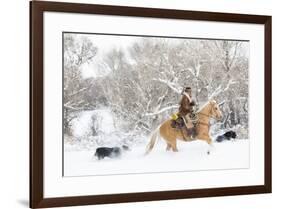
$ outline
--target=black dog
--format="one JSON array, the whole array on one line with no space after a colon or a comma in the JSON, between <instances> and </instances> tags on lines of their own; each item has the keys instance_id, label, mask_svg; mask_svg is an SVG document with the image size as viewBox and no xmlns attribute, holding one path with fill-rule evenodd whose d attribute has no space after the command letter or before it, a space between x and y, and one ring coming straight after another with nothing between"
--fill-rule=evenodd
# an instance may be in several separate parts
<instances>
[{"instance_id":1,"label":"black dog","mask_svg":"<svg viewBox=\"0 0 281 209\"><path fill-rule=\"evenodd\" d=\"M232 131L227 131L227 132L222 135L221 135L216 138L216 142L221 142L225 140L231 140L231 138L235 139L237 137L236 132Z\"/></svg>"},{"instance_id":2,"label":"black dog","mask_svg":"<svg viewBox=\"0 0 281 209\"><path fill-rule=\"evenodd\" d=\"M112 158L116 158L121 156L122 150L123 149L124 150L129 150L129 147L125 145L123 145L122 148L118 147L101 147L97 148L95 153L94 156L95 156L100 160L106 157Z\"/></svg>"}]
</instances>

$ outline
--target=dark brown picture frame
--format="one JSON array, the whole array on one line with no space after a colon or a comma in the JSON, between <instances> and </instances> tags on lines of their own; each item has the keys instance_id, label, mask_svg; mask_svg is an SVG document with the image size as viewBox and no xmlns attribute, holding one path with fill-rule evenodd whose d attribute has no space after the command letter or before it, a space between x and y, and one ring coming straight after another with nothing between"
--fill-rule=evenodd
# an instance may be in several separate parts
<instances>
[{"instance_id":1,"label":"dark brown picture frame","mask_svg":"<svg viewBox=\"0 0 281 209\"><path fill-rule=\"evenodd\" d=\"M214 196L236 195L266 193L271 193L272 189L272 137L271 132L272 122L272 92L271 88L272 66L272 40L272 27L272 20L271 16L250 15L240 14L221 13L190 11L146 8L97 5L86 4L49 2L34 1L30 3L30 208L36 208L98 204L129 202L160 200L207 197ZM43 193L43 102L44 95L43 90L43 13L47 11L75 13L92 14L100 14L122 16L128 16L175 19L211 21L245 23L260 24L264 25L265 63L264 67L265 97L264 103L265 107L264 114L265 121L264 130L264 150L265 156L264 163L264 185L220 188L204 189L180 190L152 192L101 195L48 198L44 198Z\"/></svg>"}]
</instances>

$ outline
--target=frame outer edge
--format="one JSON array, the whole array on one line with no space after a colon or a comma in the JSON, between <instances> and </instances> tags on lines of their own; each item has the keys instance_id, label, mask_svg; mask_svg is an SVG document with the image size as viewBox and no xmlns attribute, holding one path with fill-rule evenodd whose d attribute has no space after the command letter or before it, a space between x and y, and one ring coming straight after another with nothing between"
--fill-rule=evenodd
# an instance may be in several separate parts
<instances>
[{"instance_id":1,"label":"frame outer edge","mask_svg":"<svg viewBox=\"0 0 281 209\"><path fill-rule=\"evenodd\" d=\"M150 201L169 199L176 199L206 197L245 194L272 193L272 138L271 128L272 109L271 105L272 95L271 91L272 45L272 16L248 15L208 12L160 9L154 8L144 8L119 6L97 5L70 3L54 2L30 1L30 165L29 169L30 173L30 207L33 208L71 206L95 204L103 204L127 202ZM50 11L84 13L92 13L112 15L118 15L139 16L159 18L187 19L228 22L235 22L259 24L264 24L265 30L265 85L265 114L265 142L265 172L264 185L241 187L218 188L210 189L188 190L139 193L120 194L106 195L86 196L47 198L43 198L43 113L43 11ZM144 11L149 11L147 14L143 14Z\"/></svg>"},{"instance_id":2,"label":"frame outer edge","mask_svg":"<svg viewBox=\"0 0 281 209\"><path fill-rule=\"evenodd\" d=\"M265 154L265 186L267 194L272 192L272 17L268 16L266 21L264 25L265 37L265 53L264 58L265 56L265 64L264 68L265 72L264 77L265 87L265 111L264 115L265 121L265 134L264 138L265 142L265 146L264 150Z\"/></svg>"},{"instance_id":3,"label":"frame outer edge","mask_svg":"<svg viewBox=\"0 0 281 209\"><path fill-rule=\"evenodd\" d=\"M33 138L32 129L33 131L32 123L32 119L33 115L32 111L33 107L32 96L32 91L33 87L32 80L32 75L33 69L32 71L33 61L33 52L32 54L33 48L32 50L33 45L32 40L33 42L33 5L31 1L29 3L29 13L30 17L29 24L29 29L30 37L29 42L30 40L29 46L30 54L29 65L30 71L29 80L30 78L29 84L30 82L29 97L30 107L29 112L30 110L29 121L30 128L29 133L30 133L29 152L30 153L29 160L29 174L30 172L29 181L29 206L31 209L34 205L34 200L33 195L34 191L33 186L33 176L37 175L33 173L33 167L34 169L33 162L33 145L32 147L33 140L32 142Z\"/></svg>"},{"instance_id":4,"label":"frame outer edge","mask_svg":"<svg viewBox=\"0 0 281 209\"><path fill-rule=\"evenodd\" d=\"M43 199L43 11L40 5L30 1L30 68L30 208L36 208Z\"/></svg>"},{"instance_id":5,"label":"frame outer edge","mask_svg":"<svg viewBox=\"0 0 281 209\"><path fill-rule=\"evenodd\" d=\"M29 2L29 138L30 136L29 141L29 206L31 209L32 205L33 198L32 195L33 192L32 185L32 162L32 122L31 124L32 116L32 98L31 100L32 90L33 86L32 85L32 45L32 4L33 3Z\"/></svg>"},{"instance_id":6,"label":"frame outer edge","mask_svg":"<svg viewBox=\"0 0 281 209\"><path fill-rule=\"evenodd\" d=\"M50 1L34 1L33 4L43 8L47 11L57 11L64 12L77 13L81 12L85 14L92 14L90 13L101 14L123 16L146 17L159 18L182 19L210 21L230 22L247 23L258 24L262 24L266 21L269 16L261 15L232 13L214 12L199 11L161 8L137 7L110 5L91 4L81 3L70 3Z\"/></svg>"}]
</instances>

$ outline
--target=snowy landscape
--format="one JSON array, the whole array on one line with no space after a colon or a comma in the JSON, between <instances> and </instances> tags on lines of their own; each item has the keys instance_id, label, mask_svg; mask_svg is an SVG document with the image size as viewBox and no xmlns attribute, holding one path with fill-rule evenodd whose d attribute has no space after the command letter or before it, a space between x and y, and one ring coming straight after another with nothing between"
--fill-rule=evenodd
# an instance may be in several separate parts
<instances>
[{"instance_id":1,"label":"snowy landscape","mask_svg":"<svg viewBox=\"0 0 281 209\"><path fill-rule=\"evenodd\" d=\"M172 172L195 171L222 170L225 169L245 169L249 168L249 140L240 140L236 142L215 143L214 151L210 155L206 155L207 149L205 142L199 141L195 141L190 143L182 142L178 143L179 152L175 153L165 151L166 145L160 140L155 149L148 155L144 155L145 146L141 146L133 147L133 150L125 153L118 159L113 159L107 158L103 160L97 160L94 156L94 151L75 151L65 152L65 168L64 172L65 176L105 175L127 174L138 173Z\"/></svg>"},{"instance_id":2,"label":"snowy landscape","mask_svg":"<svg viewBox=\"0 0 281 209\"><path fill-rule=\"evenodd\" d=\"M211 40L143 37L137 36L122 36L90 34L80 34L64 33L64 153L64 176L110 175L140 173L195 171L206 171L222 169L249 169L249 151L250 141L248 135L248 74L249 42L245 41ZM210 99L214 99L221 104L221 110L223 114L223 120L219 122L212 120L210 134L214 142L214 147L211 154L207 154L208 145L202 141L185 142L178 141L179 152L167 152L164 140L159 139L150 154L145 155L146 146L150 139L152 132L165 120L170 118L173 113L177 113L182 89L187 86L191 86L198 109ZM130 150L123 151L119 157L99 159L94 155L97 147L120 147L125 144ZM216 137L230 130L237 132L237 138L219 143L215 142Z\"/></svg>"}]
</instances>

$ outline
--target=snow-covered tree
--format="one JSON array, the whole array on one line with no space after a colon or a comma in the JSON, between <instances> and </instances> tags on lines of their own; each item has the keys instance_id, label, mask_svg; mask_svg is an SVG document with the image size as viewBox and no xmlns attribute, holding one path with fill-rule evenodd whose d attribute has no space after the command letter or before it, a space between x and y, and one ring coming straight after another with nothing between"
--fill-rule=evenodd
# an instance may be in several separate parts
<instances>
[{"instance_id":1,"label":"snow-covered tree","mask_svg":"<svg viewBox=\"0 0 281 209\"><path fill-rule=\"evenodd\" d=\"M88 90L91 84L82 78L82 69L83 64L91 62L97 52L97 49L90 40L84 37L79 37L76 35L66 33L64 36L64 98L64 129L66 134L71 135L71 121L77 116L77 112L86 109L89 104L85 100L84 96L84 92Z\"/></svg>"}]
</instances>

